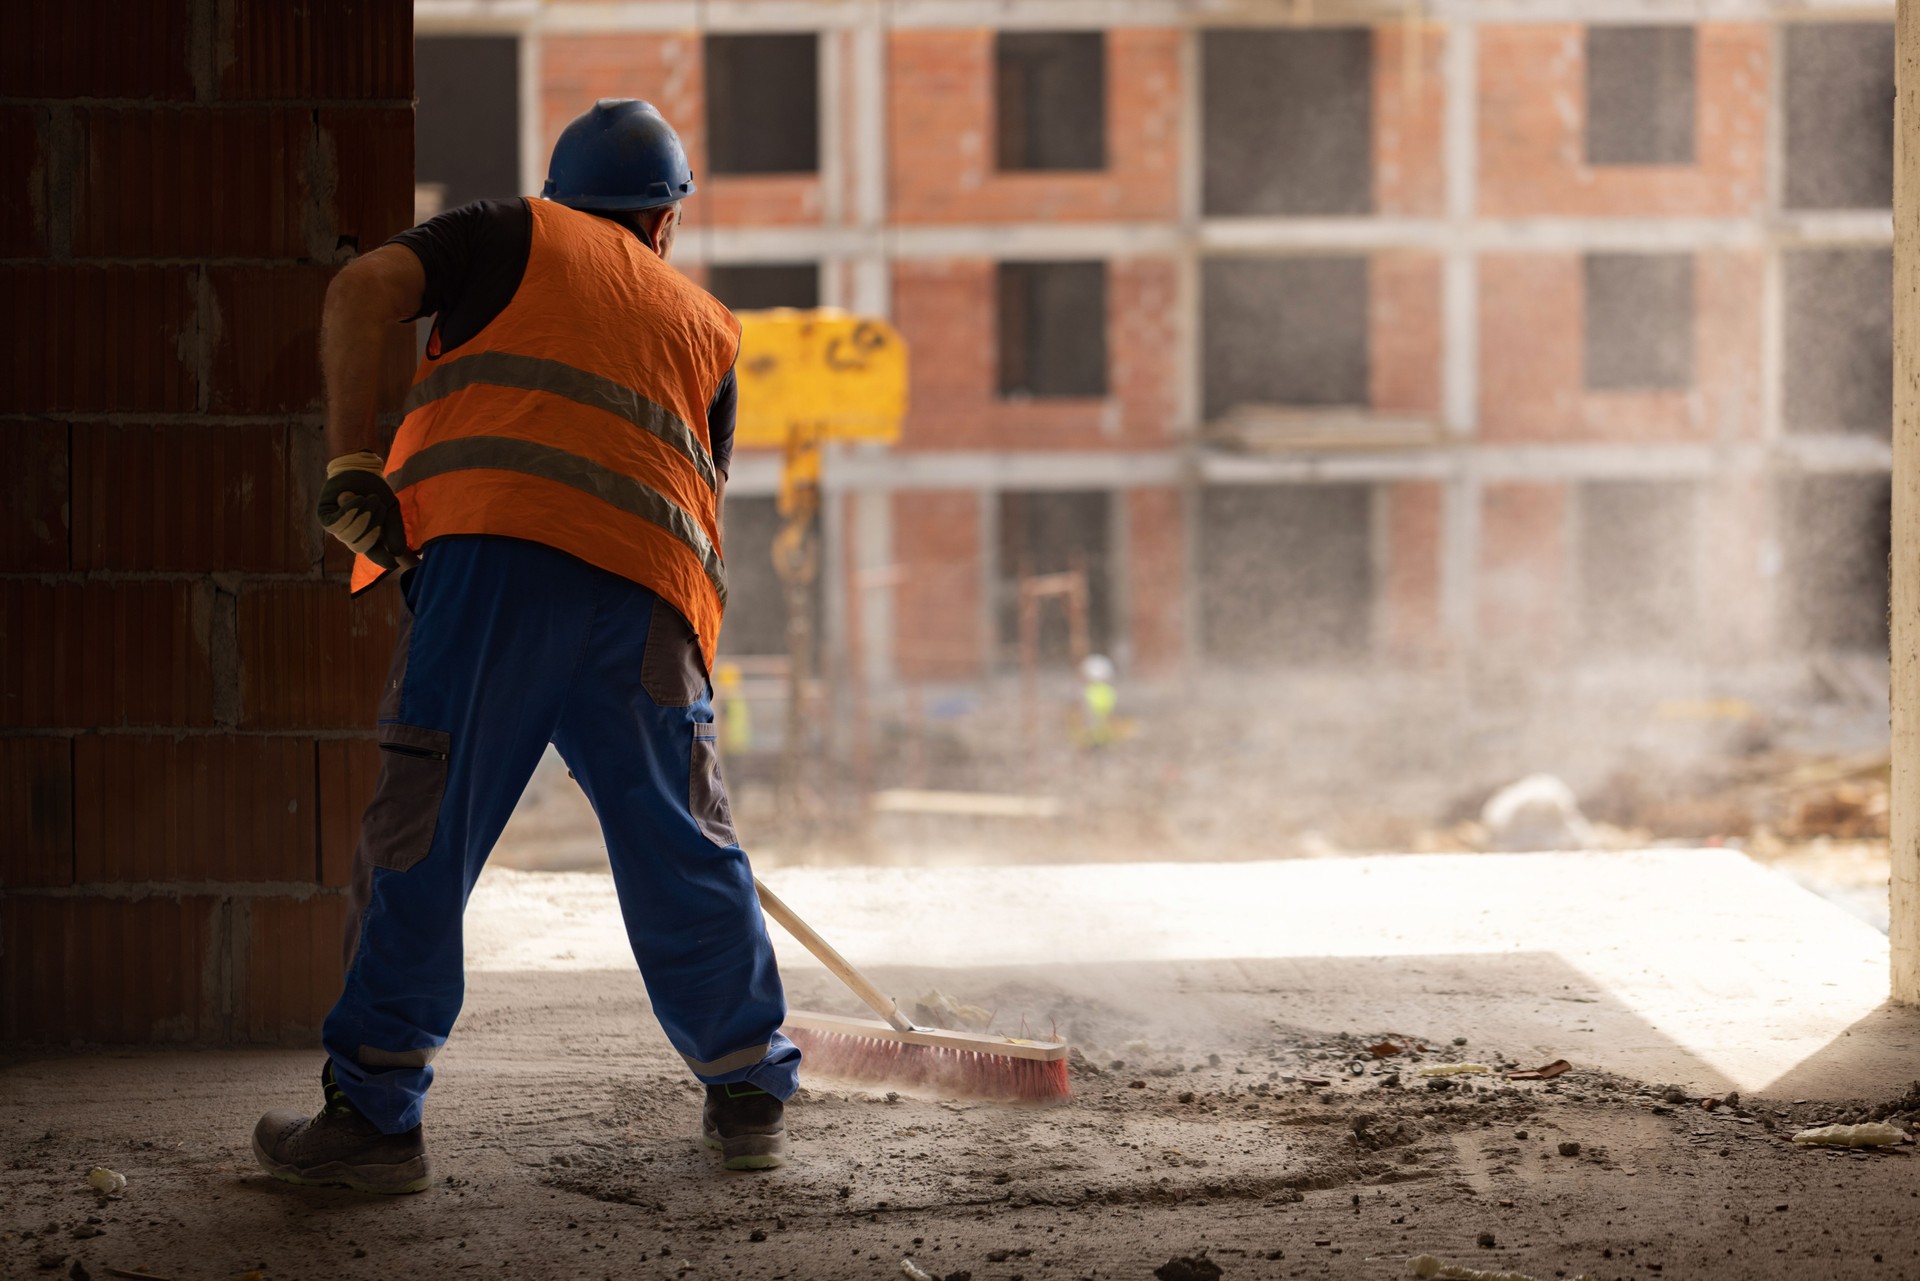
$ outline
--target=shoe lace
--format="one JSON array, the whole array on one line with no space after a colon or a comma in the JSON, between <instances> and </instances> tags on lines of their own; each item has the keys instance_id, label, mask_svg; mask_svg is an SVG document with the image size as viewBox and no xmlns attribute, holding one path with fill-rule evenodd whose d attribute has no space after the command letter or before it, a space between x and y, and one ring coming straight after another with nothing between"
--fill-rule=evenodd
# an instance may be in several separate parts
<instances>
[{"instance_id":1,"label":"shoe lace","mask_svg":"<svg viewBox=\"0 0 1920 1281\"><path fill-rule=\"evenodd\" d=\"M324 1066L321 1078L323 1088L324 1104L321 1115L359 1115L357 1111L335 1079L332 1062L330 1058Z\"/></svg>"}]
</instances>

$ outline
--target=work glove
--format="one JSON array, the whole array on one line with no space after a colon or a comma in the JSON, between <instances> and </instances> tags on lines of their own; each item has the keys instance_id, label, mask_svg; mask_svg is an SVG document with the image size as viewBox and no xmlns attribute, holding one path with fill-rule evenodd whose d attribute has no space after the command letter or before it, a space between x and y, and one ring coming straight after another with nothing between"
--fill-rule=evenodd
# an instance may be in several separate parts
<instances>
[{"instance_id":1,"label":"work glove","mask_svg":"<svg viewBox=\"0 0 1920 1281\"><path fill-rule=\"evenodd\" d=\"M370 451L360 451L333 459L327 466L327 478L317 505L317 516L326 532L385 570L400 568L403 560L412 561L398 501L384 476L384 459Z\"/></svg>"}]
</instances>

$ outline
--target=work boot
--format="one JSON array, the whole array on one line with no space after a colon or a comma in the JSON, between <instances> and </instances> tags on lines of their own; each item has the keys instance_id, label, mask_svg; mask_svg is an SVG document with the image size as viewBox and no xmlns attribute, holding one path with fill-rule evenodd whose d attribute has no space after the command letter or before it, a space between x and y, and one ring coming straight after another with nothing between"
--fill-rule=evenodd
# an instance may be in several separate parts
<instances>
[{"instance_id":1,"label":"work boot","mask_svg":"<svg viewBox=\"0 0 1920 1281\"><path fill-rule=\"evenodd\" d=\"M707 1147L723 1152L723 1167L732 1170L754 1170L775 1168L784 1164L786 1146L782 1101L757 1087L743 1083L707 1086L701 1124L701 1138Z\"/></svg>"},{"instance_id":2,"label":"work boot","mask_svg":"<svg viewBox=\"0 0 1920 1281\"><path fill-rule=\"evenodd\" d=\"M325 1103L319 1114L309 1117L287 1108L270 1111L259 1120L253 1136L253 1152L262 1169L278 1180L309 1186L343 1186L368 1193L395 1194L423 1192L432 1179L420 1126L398 1135L386 1135L354 1108L335 1081L330 1059L321 1073Z\"/></svg>"}]
</instances>

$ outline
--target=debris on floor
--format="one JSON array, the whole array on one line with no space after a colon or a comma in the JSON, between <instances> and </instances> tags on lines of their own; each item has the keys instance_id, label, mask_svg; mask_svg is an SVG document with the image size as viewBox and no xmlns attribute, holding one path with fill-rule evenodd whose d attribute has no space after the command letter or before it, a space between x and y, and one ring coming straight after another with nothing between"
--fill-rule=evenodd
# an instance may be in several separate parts
<instances>
[{"instance_id":1,"label":"debris on floor","mask_svg":"<svg viewBox=\"0 0 1920 1281\"><path fill-rule=\"evenodd\" d=\"M127 1187L127 1179L123 1174L105 1167L94 1167L88 1177L88 1183L96 1190L104 1195L113 1195L121 1192Z\"/></svg>"},{"instance_id":2,"label":"debris on floor","mask_svg":"<svg viewBox=\"0 0 1920 1281\"><path fill-rule=\"evenodd\" d=\"M1481 816L1489 848L1498 851L1578 850L1591 847L1595 836L1570 787L1554 774L1533 774L1502 789L1487 801Z\"/></svg>"},{"instance_id":3,"label":"debris on floor","mask_svg":"<svg viewBox=\"0 0 1920 1281\"><path fill-rule=\"evenodd\" d=\"M1571 1065L1566 1059L1557 1059L1538 1068L1521 1071L1509 1071L1505 1074L1508 1080L1515 1081L1544 1080L1555 1078L1571 1070Z\"/></svg>"},{"instance_id":4,"label":"debris on floor","mask_svg":"<svg viewBox=\"0 0 1920 1281\"><path fill-rule=\"evenodd\" d=\"M1411 1274L1426 1281L1536 1281L1533 1277L1518 1272L1480 1269L1445 1262L1433 1255L1423 1253L1409 1260ZM1593 1281L1592 1277L1582 1274L1572 1281Z\"/></svg>"},{"instance_id":5,"label":"debris on floor","mask_svg":"<svg viewBox=\"0 0 1920 1281\"><path fill-rule=\"evenodd\" d=\"M1218 1281L1223 1275L1223 1269L1204 1254L1191 1257L1183 1256L1172 1258L1154 1270L1154 1276L1160 1281Z\"/></svg>"},{"instance_id":6,"label":"debris on floor","mask_svg":"<svg viewBox=\"0 0 1920 1281\"><path fill-rule=\"evenodd\" d=\"M1898 1127L1884 1122L1869 1122L1860 1124L1836 1124L1802 1130L1792 1135L1792 1141L1799 1145L1866 1148L1900 1144L1906 1137Z\"/></svg>"}]
</instances>

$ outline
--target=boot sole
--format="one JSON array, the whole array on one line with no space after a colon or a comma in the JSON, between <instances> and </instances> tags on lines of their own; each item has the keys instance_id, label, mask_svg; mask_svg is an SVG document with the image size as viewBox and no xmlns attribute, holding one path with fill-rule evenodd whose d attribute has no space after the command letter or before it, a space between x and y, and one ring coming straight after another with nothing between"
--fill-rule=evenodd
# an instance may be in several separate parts
<instances>
[{"instance_id":1,"label":"boot sole","mask_svg":"<svg viewBox=\"0 0 1920 1281\"><path fill-rule=\"evenodd\" d=\"M703 1130L700 1138L706 1148L723 1153L723 1168L738 1171L749 1171L779 1168L786 1163L784 1135L748 1135L735 1139L730 1152L728 1144L719 1137Z\"/></svg>"},{"instance_id":2,"label":"boot sole","mask_svg":"<svg viewBox=\"0 0 1920 1281\"><path fill-rule=\"evenodd\" d=\"M256 1160L263 1170L276 1180L300 1186L319 1187L343 1186L359 1192L382 1195L402 1195L420 1193L432 1185L431 1171L428 1159L424 1154L401 1164L388 1166L356 1166L341 1162L331 1162L308 1170L274 1161L263 1149L256 1138L252 1146Z\"/></svg>"}]
</instances>

